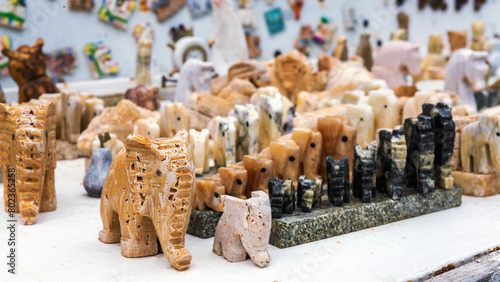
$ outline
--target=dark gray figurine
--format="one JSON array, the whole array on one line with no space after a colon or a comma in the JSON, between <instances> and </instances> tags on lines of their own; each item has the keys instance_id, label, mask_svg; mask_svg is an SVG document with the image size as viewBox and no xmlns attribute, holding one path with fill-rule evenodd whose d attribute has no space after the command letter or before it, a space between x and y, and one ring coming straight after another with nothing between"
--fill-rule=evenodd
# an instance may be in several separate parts
<instances>
[{"instance_id":1,"label":"dark gray figurine","mask_svg":"<svg viewBox=\"0 0 500 282\"><path fill-rule=\"evenodd\" d=\"M91 162L89 167L84 178L83 185L89 196L94 197L101 197L101 192L109 169L112 162L112 157L110 149L106 147L104 147L104 143L110 139L108 132L104 135L100 134L98 136L101 146L97 148L93 148Z\"/></svg>"},{"instance_id":2,"label":"dark gray figurine","mask_svg":"<svg viewBox=\"0 0 500 282\"><path fill-rule=\"evenodd\" d=\"M268 187L270 195L271 206L272 218L281 218L284 213L288 214L292 214L295 210L295 191L292 179L285 180L281 180L273 176L268 183Z\"/></svg>"},{"instance_id":3,"label":"dark gray figurine","mask_svg":"<svg viewBox=\"0 0 500 282\"><path fill-rule=\"evenodd\" d=\"M429 116L421 114L416 118L407 118L404 123L404 127L407 149L407 157L404 175L404 183L406 187L416 188L420 193L425 194L433 192L435 187L433 175L435 144L431 118Z\"/></svg>"},{"instance_id":4,"label":"dark gray figurine","mask_svg":"<svg viewBox=\"0 0 500 282\"><path fill-rule=\"evenodd\" d=\"M376 185L379 192L386 194L393 200L400 199L403 195L403 190L402 179L406 163L406 155L407 151L404 132L400 130L393 130L392 133L386 130L381 130L379 133L379 145L377 151Z\"/></svg>"},{"instance_id":5,"label":"dark gray figurine","mask_svg":"<svg viewBox=\"0 0 500 282\"><path fill-rule=\"evenodd\" d=\"M369 145L364 149L359 145L355 145L354 148L353 183L353 196L361 199L365 203L370 202L372 197L375 197L376 180L375 176L376 168L376 151L377 147L373 145Z\"/></svg>"},{"instance_id":6,"label":"dark gray figurine","mask_svg":"<svg viewBox=\"0 0 500 282\"><path fill-rule=\"evenodd\" d=\"M339 161L335 160L332 156L328 156L326 160L327 176L328 197L330 202L336 206L341 206L345 203L349 203L350 193L349 170L349 164L348 157L344 157L343 159Z\"/></svg>"}]
</instances>

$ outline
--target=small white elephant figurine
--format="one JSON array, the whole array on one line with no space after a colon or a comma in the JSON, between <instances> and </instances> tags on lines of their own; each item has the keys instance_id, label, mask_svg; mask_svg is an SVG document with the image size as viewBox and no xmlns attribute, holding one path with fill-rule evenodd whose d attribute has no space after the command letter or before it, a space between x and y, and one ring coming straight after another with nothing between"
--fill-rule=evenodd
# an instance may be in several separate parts
<instances>
[{"instance_id":1,"label":"small white elephant figurine","mask_svg":"<svg viewBox=\"0 0 500 282\"><path fill-rule=\"evenodd\" d=\"M496 115L480 115L479 120L464 127L461 134L461 138L460 153L463 171L477 173L490 174L496 172L500 172L500 118Z\"/></svg>"},{"instance_id":2,"label":"small white elephant figurine","mask_svg":"<svg viewBox=\"0 0 500 282\"><path fill-rule=\"evenodd\" d=\"M268 250L268 246L272 222L269 196L264 191L253 191L250 199L244 200L234 197L226 195L221 195L221 200L224 205L223 213L216 228L213 247L213 252L218 255L222 255L226 259L231 262L236 262L245 261L248 254L254 262L260 267L265 267L269 264L271 259Z\"/></svg>"},{"instance_id":3,"label":"small white elephant figurine","mask_svg":"<svg viewBox=\"0 0 500 282\"><path fill-rule=\"evenodd\" d=\"M175 102L179 102L188 105L190 95L194 92L201 92L210 93L210 85L211 79L215 76L215 72L213 63L209 62L205 62L197 59L188 59L181 68L175 94Z\"/></svg>"}]
</instances>

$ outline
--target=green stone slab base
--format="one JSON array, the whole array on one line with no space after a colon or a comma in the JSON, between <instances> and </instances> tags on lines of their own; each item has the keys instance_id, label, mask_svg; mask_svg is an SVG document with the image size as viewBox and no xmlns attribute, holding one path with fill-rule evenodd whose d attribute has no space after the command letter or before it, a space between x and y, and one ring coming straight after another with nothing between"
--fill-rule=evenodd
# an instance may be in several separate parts
<instances>
[{"instance_id":1,"label":"green stone slab base","mask_svg":"<svg viewBox=\"0 0 500 282\"><path fill-rule=\"evenodd\" d=\"M321 206L308 213L297 211L292 215L285 214L279 219L273 219L269 243L279 248L286 248L319 240L385 224L434 212L460 206L462 190L458 184L451 189L436 189L434 193L422 195L413 189L404 189L404 197L399 200L388 199L387 195L378 193L371 203L363 203L357 198L351 197L351 203L346 204L342 207L336 207L331 204L324 195ZM214 236L217 223L222 213L211 211L197 211L193 210L191 215L187 233L202 238L208 238Z\"/></svg>"}]
</instances>

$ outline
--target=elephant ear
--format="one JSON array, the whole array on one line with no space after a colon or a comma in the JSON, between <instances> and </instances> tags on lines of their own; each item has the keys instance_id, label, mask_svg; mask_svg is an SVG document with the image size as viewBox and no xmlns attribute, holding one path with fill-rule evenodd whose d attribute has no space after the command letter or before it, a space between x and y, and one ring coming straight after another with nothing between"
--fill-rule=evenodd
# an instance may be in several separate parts
<instances>
[{"instance_id":1,"label":"elephant ear","mask_svg":"<svg viewBox=\"0 0 500 282\"><path fill-rule=\"evenodd\" d=\"M495 138L497 133L500 133L497 128L495 128L498 121L498 117L494 115L480 115L479 118L479 127L481 131L481 134L485 135L483 139L488 141L486 142L489 142L491 138Z\"/></svg>"},{"instance_id":2,"label":"elephant ear","mask_svg":"<svg viewBox=\"0 0 500 282\"><path fill-rule=\"evenodd\" d=\"M14 127L10 112L9 111L9 106L5 104L0 104L0 167L1 165L6 172L6 167L7 161L9 157L10 146L14 137Z\"/></svg>"},{"instance_id":3,"label":"elephant ear","mask_svg":"<svg viewBox=\"0 0 500 282\"><path fill-rule=\"evenodd\" d=\"M162 171L160 170L161 164L161 155L155 144L148 139L144 137L136 135L128 135L125 146L126 154L125 159L128 181L130 185L131 197L133 204L135 213L143 213L145 207L144 204L146 197L150 195L155 188L161 189Z\"/></svg>"}]
</instances>

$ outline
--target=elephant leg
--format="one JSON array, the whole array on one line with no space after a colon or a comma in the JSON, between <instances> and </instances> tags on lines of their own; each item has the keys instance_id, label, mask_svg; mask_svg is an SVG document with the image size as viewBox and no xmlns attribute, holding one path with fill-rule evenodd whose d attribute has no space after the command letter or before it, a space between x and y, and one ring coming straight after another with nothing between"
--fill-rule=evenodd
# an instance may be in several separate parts
<instances>
[{"instance_id":1,"label":"elephant leg","mask_svg":"<svg viewBox=\"0 0 500 282\"><path fill-rule=\"evenodd\" d=\"M250 239L243 236L241 238L241 243L244 248L254 263L261 267L265 267L270 263L271 259L267 248L268 242L259 238L255 238L254 234L249 234Z\"/></svg>"},{"instance_id":2,"label":"elephant leg","mask_svg":"<svg viewBox=\"0 0 500 282\"><path fill-rule=\"evenodd\" d=\"M120 228L120 224L118 214L111 209L107 196L103 195L101 199L101 204L100 209L101 217L103 225L103 229L100 231L98 236L99 240L105 243L116 243L120 242L121 235Z\"/></svg>"},{"instance_id":3,"label":"elephant leg","mask_svg":"<svg viewBox=\"0 0 500 282\"><path fill-rule=\"evenodd\" d=\"M121 235L121 251L122 255L129 258L150 256L158 254L157 235L153 224L150 218L144 216L132 215L132 216L125 218L120 217Z\"/></svg>"},{"instance_id":4,"label":"elephant leg","mask_svg":"<svg viewBox=\"0 0 500 282\"><path fill-rule=\"evenodd\" d=\"M56 198L55 190L54 171L53 169L48 169L46 172L45 176L45 180L44 187L42 193L42 198L40 208L40 212L47 212L56 210L57 203Z\"/></svg>"},{"instance_id":5,"label":"elephant leg","mask_svg":"<svg viewBox=\"0 0 500 282\"><path fill-rule=\"evenodd\" d=\"M247 253L241 242L241 238L237 235L233 235L234 233L228 228L226 219L220 219L222 220L218 223L223 225L217 227L216 232L214 239L213 250L214 253L225 258L231 262L235 262L246 261ZM229 239L228 236L233 236Z\"/></svg>"},{"instance_id":6,"label":"elephant leg","mask_svg":"<svg viewBox=\"0 0 500 282\"><path fill-rule=\"evenodd\" d=\"M18 213L19 211L19 200L18 198L16 186L8 188L9 184L12 186L12 182L9 181L8 175L9 175L8 171L10 167L9 166L5 166L3 167L2 168L3 178L4 194L5 212L9 212L9 209L13 208L14 208L14 213ZM14 199L14 205L12 208L12 199ZM13 193L8 190L11 189L14 188ZM9 208L9 199L11 199L10 201L11 207Z\"/></svg>"}]
</instances>

